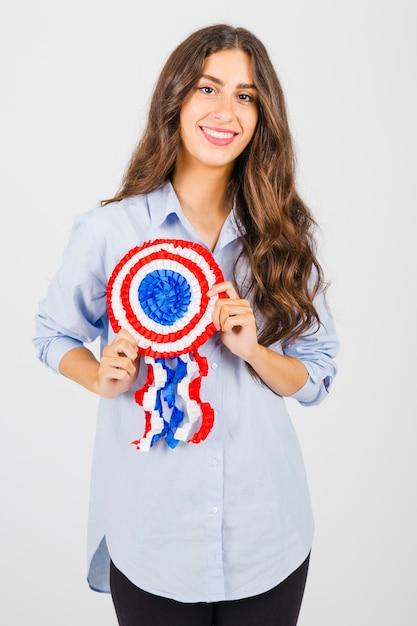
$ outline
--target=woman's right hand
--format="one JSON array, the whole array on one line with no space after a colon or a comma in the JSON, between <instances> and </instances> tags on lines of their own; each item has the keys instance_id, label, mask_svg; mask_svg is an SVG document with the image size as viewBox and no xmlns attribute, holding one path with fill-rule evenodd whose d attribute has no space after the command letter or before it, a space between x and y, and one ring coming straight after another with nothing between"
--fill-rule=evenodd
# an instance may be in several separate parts
<instances>
[{"instance_id":1,"label":"woman's right hand","mask_svg":"<svg viewBox=\"0 0 417 626\"><path fill-rule=\"evenodd\" d=\"M127 331L123 329L116 335L113 341L104 348L101 357L98 370L98 391L99 395L105 398L111 399L128 390L136 379L139 365L139 358L137 343L133 336Z\"/></svg>"}]
</instances>

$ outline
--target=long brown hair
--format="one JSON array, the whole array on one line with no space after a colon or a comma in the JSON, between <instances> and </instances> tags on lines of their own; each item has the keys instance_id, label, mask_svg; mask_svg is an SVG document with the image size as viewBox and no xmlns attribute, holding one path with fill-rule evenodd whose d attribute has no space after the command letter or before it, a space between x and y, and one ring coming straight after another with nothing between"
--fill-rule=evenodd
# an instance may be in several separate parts
<instances>
[{"instance_id":1,"label":"long brown hair","mask_svg":"<svg viewBox=\"0 0 417 626\"><path fill-rule=\"evenodd\" d=\"M249 261L252 272L250 278L239 288L243 297L251 296L254 309L260 313L262 321L259 331L259 342L266 346L278 341L288 344L300 336L314 331L320 322L313 301L318 292L326 290L322 270L317 258L314 234L316 223L310 211L298 194L295 183L295 159L282 88L265 47L257 37L246 29L220 24L200 29L188 36L171 54L162 70L152 95L146 128L128 164L120 190L115 197L102 202L103 205L129 196L148 193L171 180L180 146L179 116L182 105L200 78L206 57L218 51L226 49L241 49L251 57L253 79L258 95L259 117L253 139L236 161L229 185L229 192L235 200L236 214L243 243L242 257Z\"/></svg>"}]
</instances>

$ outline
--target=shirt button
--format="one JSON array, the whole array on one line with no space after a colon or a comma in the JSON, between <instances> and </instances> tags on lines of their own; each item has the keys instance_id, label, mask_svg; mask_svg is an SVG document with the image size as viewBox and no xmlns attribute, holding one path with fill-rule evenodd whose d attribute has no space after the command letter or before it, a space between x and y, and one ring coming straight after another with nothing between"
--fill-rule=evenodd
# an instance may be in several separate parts
<instances>
[{"instance_id":1,"label":"shirt button","mask_svg":"<svg viewBox=\"0 0 417 626\"><path fill-rule=\"evenodd\" d=\"M217 370L218 365L217 363L212 363L211 368L215 370L216 368Z\"/></svg>"},{"instance_id":2,"label":"shirt button","mask_svg":"<svg viewBox=\"0 0 417 626\"><path fill-rule=\"evenodd\" d=\"M214 458L212 460L212 464L213 466L217 466L219 463L218 459Z\"/></svg>"},{"instance_id":3,"label":"shirt button","mask_svg":"<svg viewBox=\"0 0 417 626\"><path fill-rule=\"evenodd\" d=\"M214 514L218 513L218 507L213 507L212 509L212 513Z\"/></svg>"}]
</instances>

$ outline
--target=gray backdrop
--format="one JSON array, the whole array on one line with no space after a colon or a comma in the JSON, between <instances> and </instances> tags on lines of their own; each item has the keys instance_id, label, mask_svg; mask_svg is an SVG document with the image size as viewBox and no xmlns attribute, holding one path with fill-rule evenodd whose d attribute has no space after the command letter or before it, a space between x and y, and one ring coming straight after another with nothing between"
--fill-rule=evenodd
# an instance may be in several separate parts
<instances>
[{"instance_id":1,"label":"gray backdrop","mask_svg":"<svg viewBox=\"0 0 417 626\"><path fill-rule=\"evenodd\" d=\"M417 622L415 595L416 520L416 412L415 391L416 316L414 239L416 130L416 4L406 0L259 0L252 2L212 0L208 3L74 0L70 3L57 0L18 0L2 10L0 43L2 68L1 129L2 224L0 229L2 354L0 462L1 466L0 623L12 626L116 625L110 597L90 592L85 581L85 545L90 471L97 399L73 383L51 373L36 360L32 342L34 313L58 264L75 216L115 193L131 151L141 131L154 81L170 51L194 29L221 20L252 29L266 43L286 93L298 158L299 188L321 226L321 257L332 285L329 296L342 344L339 375L327 401L310 410L288 402L305 454L317 524L310 574L299 626L414 626Z\"/></svg>"}]
</instances>

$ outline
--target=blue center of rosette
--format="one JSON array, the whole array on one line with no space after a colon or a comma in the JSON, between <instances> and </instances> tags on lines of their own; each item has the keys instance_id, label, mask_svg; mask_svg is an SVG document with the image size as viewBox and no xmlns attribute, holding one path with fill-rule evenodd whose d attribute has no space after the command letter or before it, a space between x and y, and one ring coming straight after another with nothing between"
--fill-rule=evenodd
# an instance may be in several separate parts
<instances>
[{"instance_id":1,"label":"blue center of rosette","mask_svg":"<svg viewBox=\"0 0 417 626\"><path fill-rule=\"evenodd\" d=\"M191 289L189 284L185 277L179 273L168 269L159 269L151 272L146 275L141 282L138 288L138 297L142 308L148 317L155 322L165 326L169 326L175 323L175 321L183 317L187 310L191 301Z\"/></svg>"}]
</instances>

